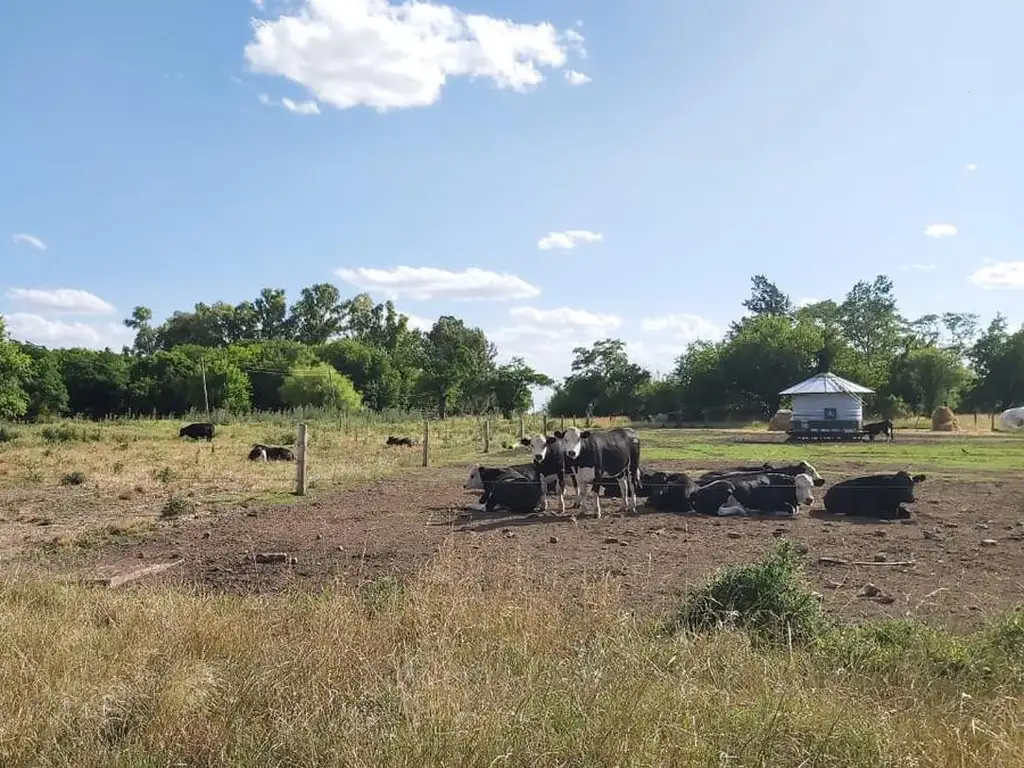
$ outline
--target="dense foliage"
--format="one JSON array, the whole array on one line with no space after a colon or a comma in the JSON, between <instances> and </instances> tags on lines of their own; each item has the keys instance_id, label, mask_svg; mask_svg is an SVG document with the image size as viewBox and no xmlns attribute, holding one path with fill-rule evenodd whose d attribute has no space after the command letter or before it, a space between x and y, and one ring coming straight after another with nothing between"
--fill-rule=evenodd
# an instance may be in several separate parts
<instances>
[{"instance_id":1,"label":"dense foliage","mask_svg":"<svg viewBox=\"0 0 1024 768\"><path fill-rule=\"evenodd\" d=\"M344 300L335 286L324 283L305 288L290 307L282 290L265 288L253 302L196 304L191 312L177 311L156 327L148 307L138 306L124 323L137 333L132 347L121 350L49 349L8 339L0 316L0 418L40 419L69 413L95 418L128 413L179 415L208 406L238 412L312 406L338 409L415 410L442 416L463 413L499 412L507 417L533 407L532 387L556 386L547 410L553 415L645 415L671 412L686 420L768 417L782 404L778 391L818 371L829 370L877 390L876 410L882 414L927 413L941 404L982 411L999 410L1024 401L1024 329L1011 332L1001 314L980 330L977 315L951 312L909 320L899 313L890 280L884 276L855 284L841 302L827 300L799 307L764 275L756 275L742 316L719 342L695 341L676 361L672 374L659 380L629 359L625 342L610 338L573 350L572 373L558 384L517 358L502 366L496 363L497 350L482 331L453 316L441 316L429 331L414 330L390 302L376 305L366 293Z\"/></svg>"}]
</instances>

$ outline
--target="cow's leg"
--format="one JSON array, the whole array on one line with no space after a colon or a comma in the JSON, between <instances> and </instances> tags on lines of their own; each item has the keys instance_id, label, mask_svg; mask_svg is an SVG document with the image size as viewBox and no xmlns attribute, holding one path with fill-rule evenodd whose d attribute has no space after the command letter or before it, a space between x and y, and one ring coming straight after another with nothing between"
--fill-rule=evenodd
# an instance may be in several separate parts
<instances>
[{"instance_id":1,"label":"cow's leg","mask_svg":"<svg viewBox=\"0 0 1024 768\"><path fill-rule=\"evenodd\" d=\"M541 492L541 496L543 501L543 512L547 514L549 510L547 488L547 480L538 467L538 481Z\"/></svg>"},{"instance_id":2,"label":"cow's leg","mask_svg":"<svg viewBox=\"0 0 1024 768\"><path fill-rule=\"evenodd\" d=\"M560 511L561 516L565 514L565 477L563 472L559 472L556 476L556 488L559 497Z\"/></svg>"},{"instance_id":3,"label":"cow's leg","mask_svg":"<svg viewBox=\"0 0 1024 768\"><path fill-rule=\"evenodd\" d=\"M623 501L621 509L622 515L625 516L629 510L630 506L629 499L629 483L627 474L625 473L616 478L617 482Z\"/></svg>"},{"instance_id":4,"label":"cow's leg","mask_svg":"<svg viewBox=\"0 0 1024 768\"><path fill-rule=\"evenodd\" d=\"M593 480L591 486L591 490L594 495L597 519L601 519L602 513L599 489L603 475L599 469L595 468Z\"/></svg>"}]
</instances>

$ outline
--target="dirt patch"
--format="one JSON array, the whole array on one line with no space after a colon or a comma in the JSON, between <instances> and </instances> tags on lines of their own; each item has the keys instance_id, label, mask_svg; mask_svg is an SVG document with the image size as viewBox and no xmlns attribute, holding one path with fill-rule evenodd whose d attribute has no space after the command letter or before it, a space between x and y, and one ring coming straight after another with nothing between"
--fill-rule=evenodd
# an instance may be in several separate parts
<instances>
[{"instance_id":1,"label":"dirt patch","mask_svg":"<svg viewBox=\"0 0 1024 768\"><path fill-rule=\"evenodd\" d=\"M544 579L612 578L620 584L625 603L640 612L663 611L676 604L685 588L721 565L753 560L784 538L804 546L807 575L829 609L850 619L911 615L963 626L1018 602L1024 583L1024 481L1012 477L968 480L932 475L919 491L913 520L889 523L823 519L821 503L791 519L713 518L656 513L642 508L637 516L621 517L618 499L606 499L602 518L557 515L558 503L552 496L552 514L486 516L463 509L477 497L461 489L468 470L460 467L411 472L401 479L377 482L324 499L285 506L253 505L222 510L210 515L164 523L147 535L109 540L79 555L75 570L102 568L106 571L184 558L180 566L147 582L183 583L231 593L271 592L294 588L317 589L340 581L359 582L388 574L406 576L433 556L446 541L461 558L514 553L525 558ZM860 473L852 465L817 465L829 481ZM257 562L256 553L287 553L283 562ZM693 470L692 462L652 462L655 467ZM827 487L815 491L819 500Z\"/></svg>"}]
</instances>

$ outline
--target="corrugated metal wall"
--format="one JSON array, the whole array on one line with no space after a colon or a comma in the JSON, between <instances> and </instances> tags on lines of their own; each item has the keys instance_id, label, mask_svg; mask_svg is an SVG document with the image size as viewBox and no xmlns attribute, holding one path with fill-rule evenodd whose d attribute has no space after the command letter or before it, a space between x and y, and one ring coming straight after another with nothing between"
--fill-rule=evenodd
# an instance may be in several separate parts
<instances>
[{"instance_id":1,"label":"corrugated metal wall","mask_svg":"<svg viewBox=\"0 0 1024 768\"><path fill-rule=\"evenodd\" d=\"M792 400L792 405L794 428L797 428L796 421L825 421L825 408L831 408L836 410L835 421L855 421L860 426L863 417L861 401L848 394L842 393L828 393L826 394L811 394L793 395Z\"/></svg>"}]
</instances>

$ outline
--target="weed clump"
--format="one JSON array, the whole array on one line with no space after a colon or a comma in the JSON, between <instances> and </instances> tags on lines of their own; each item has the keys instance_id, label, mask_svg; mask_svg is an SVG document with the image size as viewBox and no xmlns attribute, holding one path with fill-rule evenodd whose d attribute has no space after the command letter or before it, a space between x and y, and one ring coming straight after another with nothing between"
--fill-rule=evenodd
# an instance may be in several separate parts
<instances>
[{"instance_id":1,"label":"weed clump","mask_svg":"<svg viewBox=\"0 0 1024 768\"><path fill-rule=\"evenodd\" d=\"M60 479L60 484L63 486L78 486L82 485L86 482L87 476L83 471L75 471L64 474Z\"/></svg>"},{"instance_id":2,"label":"weed clump","mask_svg":"<svg viewBox=\"0 0 1024 768\"><path fill-rule=\"evenodd\" d=\"M44 427L40 432L42 439L48 443L85 442L98 442L103 440L103 433L100 428L79 427L72 424L58 424Z\"/></svg>"},{"instance_id":3,"label":"weed clump","mask_svg":"<svg viewBox=\"0 0 1024 768\"><path fill-rule=\"evenodd\" d=\"M195 512L195 506L192 502L181 496L175 495L170 497L160 510L160 518L165 519L173 519Z\"/></svg>"},{"instance_id":4,"label":"weed clump","mask_svg":"<svg viewBox=\"0 0 1024 768\"><path fill-rule=\"evenodd\" d=\"M0 424L0 444L16 441L20 437L20 433L16 430L8 425Z\"/></svg>"},{"instance_id":5,"label":"weed clump","mask_svg":"<svg viewBox=\"0 0 1024 768\"><path fill-rule=\"evenodd\" d=\"M723 568L709 578L705 584L689 591L678 614L670 625L672 629L704 632L727 628L735 628L748 632L756 642L774 645L812 641L831 626L818 597L802 582L798 550L789 542L783 542L775 551L754 563Z\"/></svg>"}]
</instances>

